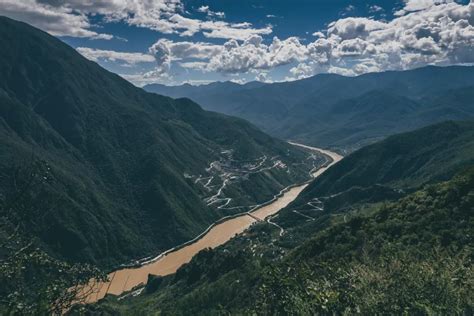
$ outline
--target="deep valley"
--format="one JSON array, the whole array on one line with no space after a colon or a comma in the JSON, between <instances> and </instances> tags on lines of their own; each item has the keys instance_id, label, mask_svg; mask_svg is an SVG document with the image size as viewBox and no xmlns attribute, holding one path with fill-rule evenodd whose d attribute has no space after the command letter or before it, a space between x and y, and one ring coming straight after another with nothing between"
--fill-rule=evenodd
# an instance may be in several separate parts
<instances>
[{"instance_id":1,"label":"deep valley","mask_svg":"<svg viewBox=\"0 0 474 316\"><path fill-rule=\"evenodd\" d=\"M473 315L474 307L474 2L466 1L290 1L116 0L112 1L0 0L0 315Z\"/></svg>"}]
</instances>

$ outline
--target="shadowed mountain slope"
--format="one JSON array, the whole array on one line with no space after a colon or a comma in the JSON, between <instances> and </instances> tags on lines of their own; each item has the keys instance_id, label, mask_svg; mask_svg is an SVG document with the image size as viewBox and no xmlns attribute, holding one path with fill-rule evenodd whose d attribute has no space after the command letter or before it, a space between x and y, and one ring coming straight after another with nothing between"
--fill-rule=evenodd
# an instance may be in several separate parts
<instances>
[{"instance_id":1,"label":"shadowed mountain slope","mask_svg":"<svg viewBox=\"0 0 474 316\"><path fill-rule=\"evenodd\" d=\"M40 160L51 168L52 179L45 186L54 203L43 217L27 223L31 232L53 254L74 261L87 261L109 266L134 258L157 253L192 238L203 231L209 224L227 214L207 199L221 186L226 174L239 174L257 164L257 172L247 172L226 192L227 187L221 193L230 198L241 197L239 202L253 204L269 199L286 185L306 180L311 165L300 164L308 157L307 153L266 135L250 124L240 119L205 111L188 99L177 100L148 93L86 59L61 41L26 24L0 16L0 146L0 170L2 174L0 192L6 196L16 180L12 172L17 165L24 166ZM198 179L212 171L216 180L207 187Z\"/></svg>"}]
</instances>

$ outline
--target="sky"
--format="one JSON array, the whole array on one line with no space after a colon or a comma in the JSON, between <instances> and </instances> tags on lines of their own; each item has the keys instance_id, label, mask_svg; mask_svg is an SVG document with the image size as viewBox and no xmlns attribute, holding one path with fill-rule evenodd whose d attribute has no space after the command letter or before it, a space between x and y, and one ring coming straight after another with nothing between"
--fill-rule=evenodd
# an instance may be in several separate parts
<instances>
[{"instance_id":1,"label":"sky","mask_svg":"<svg viewBox=\"0 0 474 316\"><path fill-rule=\"evenodd\" d=\"M61 39L87 58L116 73L138 86L153 83L176 85L185 83L198 84L228 80L241 83L252 81L272 82L296 80L322 73L334 73L350 76L390 70L404 70L430 65L474 64L474 3L466 0L209 0L0 0L0 14L29 23Z\"/></svg>"}]
</instances>

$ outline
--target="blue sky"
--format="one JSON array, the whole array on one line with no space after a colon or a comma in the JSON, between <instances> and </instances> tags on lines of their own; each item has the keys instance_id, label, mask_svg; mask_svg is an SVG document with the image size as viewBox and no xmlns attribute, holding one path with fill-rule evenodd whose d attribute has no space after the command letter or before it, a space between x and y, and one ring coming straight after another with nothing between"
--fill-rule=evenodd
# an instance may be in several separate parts
<instances>
[{"instance_id":1,"label":"blue sky","mask_svg":"<svg viewBox=\"0 0 474 316\"><path fill-rule=\"evenodd\" d=\"M343 0L219 0L210 1L194 0L22 0L0 0L0 14L30 23L60 38L88 58L138 85L157 82L173 85L188 82L196 84L219 80L230 80L244 82L253 80L268 81L294 80L325 72L353 75L376 71L408 69L428 65L471 64L474 60L474 5L468 1L432 0L351 1Z\"/></svg>"}]
</instances>

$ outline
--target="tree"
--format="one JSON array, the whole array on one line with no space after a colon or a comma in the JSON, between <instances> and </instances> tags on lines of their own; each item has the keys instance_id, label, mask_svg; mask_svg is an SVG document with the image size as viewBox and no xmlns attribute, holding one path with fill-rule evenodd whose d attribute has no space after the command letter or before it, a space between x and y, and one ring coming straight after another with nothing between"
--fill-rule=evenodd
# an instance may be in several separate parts
<instances>
[{"instance_id":1,"label":"tree","mask_svg":"<svg viewBox=\"0 0 474 316\"><path fill-rule=\"evenodd\" d=\"M51 257L41 244L31 233L37 225L44 225L45 219L53 214L56 207L54 191L52 187L55 181L53 173L47 162L34 158L30 163L12 167L2 173L0 177L0 184L4 193L0 195L0 314L61 314L70 309L72 305L83 302L91 293L83 290L83 285L92 281L98 282L106 280L105 275L98 269L88 264L73 264Z\"/></svg>"}]
</instances>

